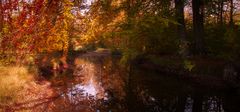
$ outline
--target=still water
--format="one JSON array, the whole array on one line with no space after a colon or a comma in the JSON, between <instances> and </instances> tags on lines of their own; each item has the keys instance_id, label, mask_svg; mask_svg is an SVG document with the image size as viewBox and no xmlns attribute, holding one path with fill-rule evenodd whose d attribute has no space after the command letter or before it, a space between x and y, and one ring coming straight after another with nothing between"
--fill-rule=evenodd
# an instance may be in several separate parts
<instances>
[{"instance_id":1,"label":"still water","mask_svg":"<svg viewBox=\"0 0 240 112\"><path fill-rule=\"evenodd\" d=\"M50 101L39 105L30 111L43 112L240 112L240 99L237 91L230 89L221 89L209 87L202 87L172 75L168 74L159 73L142 69L135 66L132 67L130 72L119 64L119 58L115 57L100 55L84 55L75 59L73 65L73 69L69 71L56 72L47 79L51 82L53 88L58 96Z\"/></svg>"}]
</instances>

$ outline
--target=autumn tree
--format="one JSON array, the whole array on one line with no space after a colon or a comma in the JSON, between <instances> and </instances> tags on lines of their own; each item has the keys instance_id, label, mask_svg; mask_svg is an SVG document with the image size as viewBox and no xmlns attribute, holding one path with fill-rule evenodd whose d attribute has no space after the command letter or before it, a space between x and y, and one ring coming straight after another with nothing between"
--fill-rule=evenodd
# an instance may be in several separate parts
<instances>
[{"instance_id":1,"label":"autumn tree","mask_svg":"<svg viewBox=\"0 0 240 112\"><path fill-rule=\"evenodd\" d=\"M1 34L3 28L3 22L4 20L3 20L4 18L3 18L3 7L2 7L2 0L0 0L0 34ZM1 36L1 35L0 35Z\"/></svg>"},{"instance_id":2,"label":"autumn tree","mask_svg":"<svg viewBox=\"0 0 240 112\"><path fill-rule=\"evenodd\" d=\"M1 47L2 51L6 53L11 53L17 57L15 58L23 57L27 54L34 54L46 52L47 53L58 51L62 51L64 56L66 56L68 52L69 42L69 30L72 24L74 17L73 13L71 12L74 5L73 1L65 0L46 0L20 1L17 0L13 1L4 1L4 3L1 2L1 17L1 23L1 27L3 26L2 34Z\"/></svg>"}]
</instances>

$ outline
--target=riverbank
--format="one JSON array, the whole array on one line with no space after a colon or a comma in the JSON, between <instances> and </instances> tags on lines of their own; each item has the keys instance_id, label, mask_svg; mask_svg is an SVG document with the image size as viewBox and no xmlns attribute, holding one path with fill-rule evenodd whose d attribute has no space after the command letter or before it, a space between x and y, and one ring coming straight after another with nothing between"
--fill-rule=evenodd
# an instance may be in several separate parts
<instances>
[{"instance_id":1,"label":"riverbank","mask_svg":"<svg viewBox=\"0 0 240 112\"><path fill-rule=\"evenodd\" d=\"M148 55L143 58L139 59L135 62L136 65L141 68L146 70L158 72L160 74L170 74L182 79L188 81L192 82L193 85L198 86L206 86L214 88L234 88L238 87L239 83L235 82L239 79L236 79L236 81L228 80L224 79L224 77L225 67L227 62L223 60L215 58L203 57L192 57L187 60L187 61L180 58L176 56L164 56ZM238 76L235 77L238 78Z\"/></svg>"},{"instance_id":2,"label":"riverbank","mask_svg":"<svg viewBox=\"0 0 240 112\"><path fill-rule=\"evenodd\" d=\"M52 100L56 95L51 87L51 83L45 80L39 81L37 78L40 76L35 76L38 74L29 71L26 67L12 66L1 66L0 69L0 111L6 112L10 112L20 110L35 108L39 105L43 103L45 103Z\"/></svg>"},{"instance_id":3,"label":"riverbank","mask_svg":"<svg viewBox=\"0 0 240 112\"><path fill-rule=\"evenodd\" d=\"M16 67L6 66L1 68L0 81L0 87L4 85L4 87L10 88L12 83L14 83L18 89L10 89L5 95L15 96L17 97L6 103L0 99L0 111L19 111L25 110L33 111L37 110L60 111L70 111L74 110L91 112L98 110L106 110L119 111L128 110L132 112L139 112L139 110L146 109L146 111L153 109L174 109L169 111L173 111L179 107L184 108L187 99L191 98L195 101L199 100L203 103L212 100L213 102L217 101L219 105L223 105L224 109L231 111L232 110L238 110L238 102L240 92L223 78L224 67L226 62L218 59L198 57L190 58L186 61L183 60L176 56L163 56L149 55L141 59L136 60L131 68L130 74L126 73L126 69L121 67L120 60L120 56L111 56L112 53L106 49L101 49L96 51L83 53L77 56L71 57L73 61L68 69L71 69L70 72L66 71L56 71L56 75L50 74L46 74L50 78L40 78L44 75L39 74L35 71L30 72L26 67ZM90 93L99 97L101 99L95 99ZM9 79L5 84L3 83L5 79ZM127 106L126 102L130 102L131 105ZM200 107L203 105L199 104L193 104ZM129 95L136 98L130 99ZM3 96L2 98L11 98L9 97ZM129 92L125 89L129 87ZM212 105L210 103L205 105ZM233 103L234 107L231 107Z\"/></svg>"}]
</instances>

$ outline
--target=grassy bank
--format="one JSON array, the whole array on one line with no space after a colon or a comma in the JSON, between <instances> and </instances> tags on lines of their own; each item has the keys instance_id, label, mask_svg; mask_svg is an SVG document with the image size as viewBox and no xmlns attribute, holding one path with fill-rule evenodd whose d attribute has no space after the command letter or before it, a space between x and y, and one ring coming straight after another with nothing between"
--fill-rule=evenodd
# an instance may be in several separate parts
<instances>
[{"instance_id":1,"label":"grassy bank","mask_svg":"<svg viewBox=\"0 0 240 112\"><path fill-rule=\"evenodd\" d=\"M29 72L28 68L26 67L12 66L0 66L0 112L11 111L26 109L32 107L33 107L39 103L44 102L40 99L51 97L54 95L53 89L50 88L51 83L47 81L43 81L39 82L37 79L37 73L35 72Z\"/></svg>"},{"instance_id":2,"label":"grassy bank","mask_svg":"<svg viewBox=\"0 0 240 112\"><path fill-rule=\"evenodd\" d=\"M9 105L13 103L19 96L17 95L24 87L27 83L33 80L33 75L30 75L25 67L6 67L0 66L0 104L3 105Z\"/></svg>"}]
</instances>

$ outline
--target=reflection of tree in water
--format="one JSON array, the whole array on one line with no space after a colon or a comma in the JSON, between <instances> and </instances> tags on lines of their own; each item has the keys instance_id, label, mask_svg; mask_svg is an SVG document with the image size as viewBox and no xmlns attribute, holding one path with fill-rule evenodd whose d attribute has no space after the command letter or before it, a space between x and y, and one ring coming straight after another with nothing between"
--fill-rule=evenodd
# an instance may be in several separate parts
<instances>
[{"instance_id":1,"label":"reflection of tree in water","mask_svg":"<svg viewBox=\"0 0 240 112\"><path fill-rule=\"evenodd\" d=\"M96 91L95 98L102 101L102 104L99 105L117 106L114 104L119 104L118 107L122 107L119 103L123 101L125 96L125 90L124 92L125 85L123 77L124 77L123 71L119 67L115 61L118 61L108 57L86 57L83 59L79 59L75 61L77 71L74 72L74 75L79 77L78 78L83 82L80 84L83 84L90 86L88 85L92 83ZM100 106L101 109L104 106ZM85 90L88 91L90 90Z\"/></svg>"},{"instance_id":2,"label":"reflection of tree in water","mask_svg":"<svg viewBox=\"0 0 240 112\"><path fill-rule=\"evenodd\" d=\"M73 74L74 78L71 80L63 87L55 88L59 90L60 97L49 103L41 106L41 110L45 107L48 111L59 112L64 112L69 111L73 112L77 111L77 112L81 111L85 112L98 111L96 110L106 111L113 110L120 111L125 109L123 105L123 101L125 96L124 87L125 86L123 77L122 70L118 68L118 65L113 65L117 63L110 58L102 57L80 57L75 60L75 68Z\"/></svg>"},{"instance_id":3,"label":"reflection of tree in water","mask_svg":"<svg viewBox=\"0 0 240 112\"><path fill-rule=\"evenodd\" d=\"M144 111L149 112L174 112L181 108L185 110L181 110L181 111L188 112L193 112L193 109L195 105L197 104L193 101L197 99L193 99L191 95L187 95L189 96L182 98L184 99L180 99L181 96L173 96L175 95L155 97L151 95L151 93L146 88L142 87L137 87L134 93L136 95L136 99L138 103L138 106L136 107L141 107ZM216 96L206 96L201 100L203 100L200 105L201 107L199 111L204 112L224 112L222 99L220 97ZM183 103L184 103L184 105L180 104ZM183 106L183 108L181 107L178 106ZM183 102L181 101L179 100L183 100Z\"/></svg>"},{"instance_id":4,"label":"reflection of tree in water","mask_svg":"<svg viewBox=\"0 0 240 112\"><path fill-rule=\"evenodd\" d=\"M193 108L193 105L194 101L191 96L188 96L186 99L184 110L184 112L192 112Z\"/></svg>"},{"instance_id":5,"label":"reflection of tree in water","mask_svg":"<svg viewBox=\"0 0 240 112\"><path fill-rule=\"evenodd\" d=\"M222 99L216 96L205 96L203 99L202 105L201 110L202 108L202 112L224 112L223 106L222 103ZM192 99L189 95L186 100L185 107L185 108L184 112L192 112L194 103L194 99Z\"/></svg>"},{"instance_id":6,"label":"reflection of tree in water","mask_svg":"<svg viewBox=\"0 0 240 112\"><path fill-rule=\"evenodd\" d=\"M91 62L87 61L83 59L78 59L77 58L78 62L76 62L76 68L73 75L75 76L75 80L78 82L79 80L81 83L74 86L72 87L74 88L82 91L84 95L91 95L95 97L96 99L100 99L103 98L104 92L103 88L100 81L98 80L97 79L98 76L97 72L98 70L95 64Z\"/></svg>"},{"instance_id":7,"label":"reflection of tree in water","mask_svg":"<svg viewBox=\"0 0 240 112\"><path fill-rule=\"evenodd\" d=\"M178 97L173 96L173 97L171 96L159 98L156 98L153 96L151 94L148 90L149 89L144 89L144 87L140 87L138 86L136 90L133 92L137 95L136 99L138 103L138 107L141 107L144 111L145 112L175 112L177 108L178 101Z\"/></svg>"},{"instance_id":8,"label":"reflection of tree in water","mask_svg":"<svg viewBox=\"0 0 240 112\"><path fill-rule=\"evenodd\" d=\"M123 76L124 78L123 70L119 68L119 66L111 59L104 57L98 57L100 58L93 57L95 58L89 57L91 58L83 59L77 59L77 61L75 61L76 67L76 71L74 71L74 75L77 76L76 80L81 80L81 84L86 84L86 85L92 81L92 82L99 91L102 87L103 88L106 90L112 90L112 92L114 91L117 96L118 94L118 97L122 97L125 96L124 89L125 84L124 81Z\"/></svg>"},{"instance_id":9,"label":"reflection of tree in water","mask_svg":"<svg viewBox=\"0 0 240 112\"><path fill-rule=\"evenodd\" d=\"M202 108L203 112L224 112L222 101L222 99L216 96L208 96L210 97L205 97L203 102L202 103Z\"/></svg>"}]
</instances>

